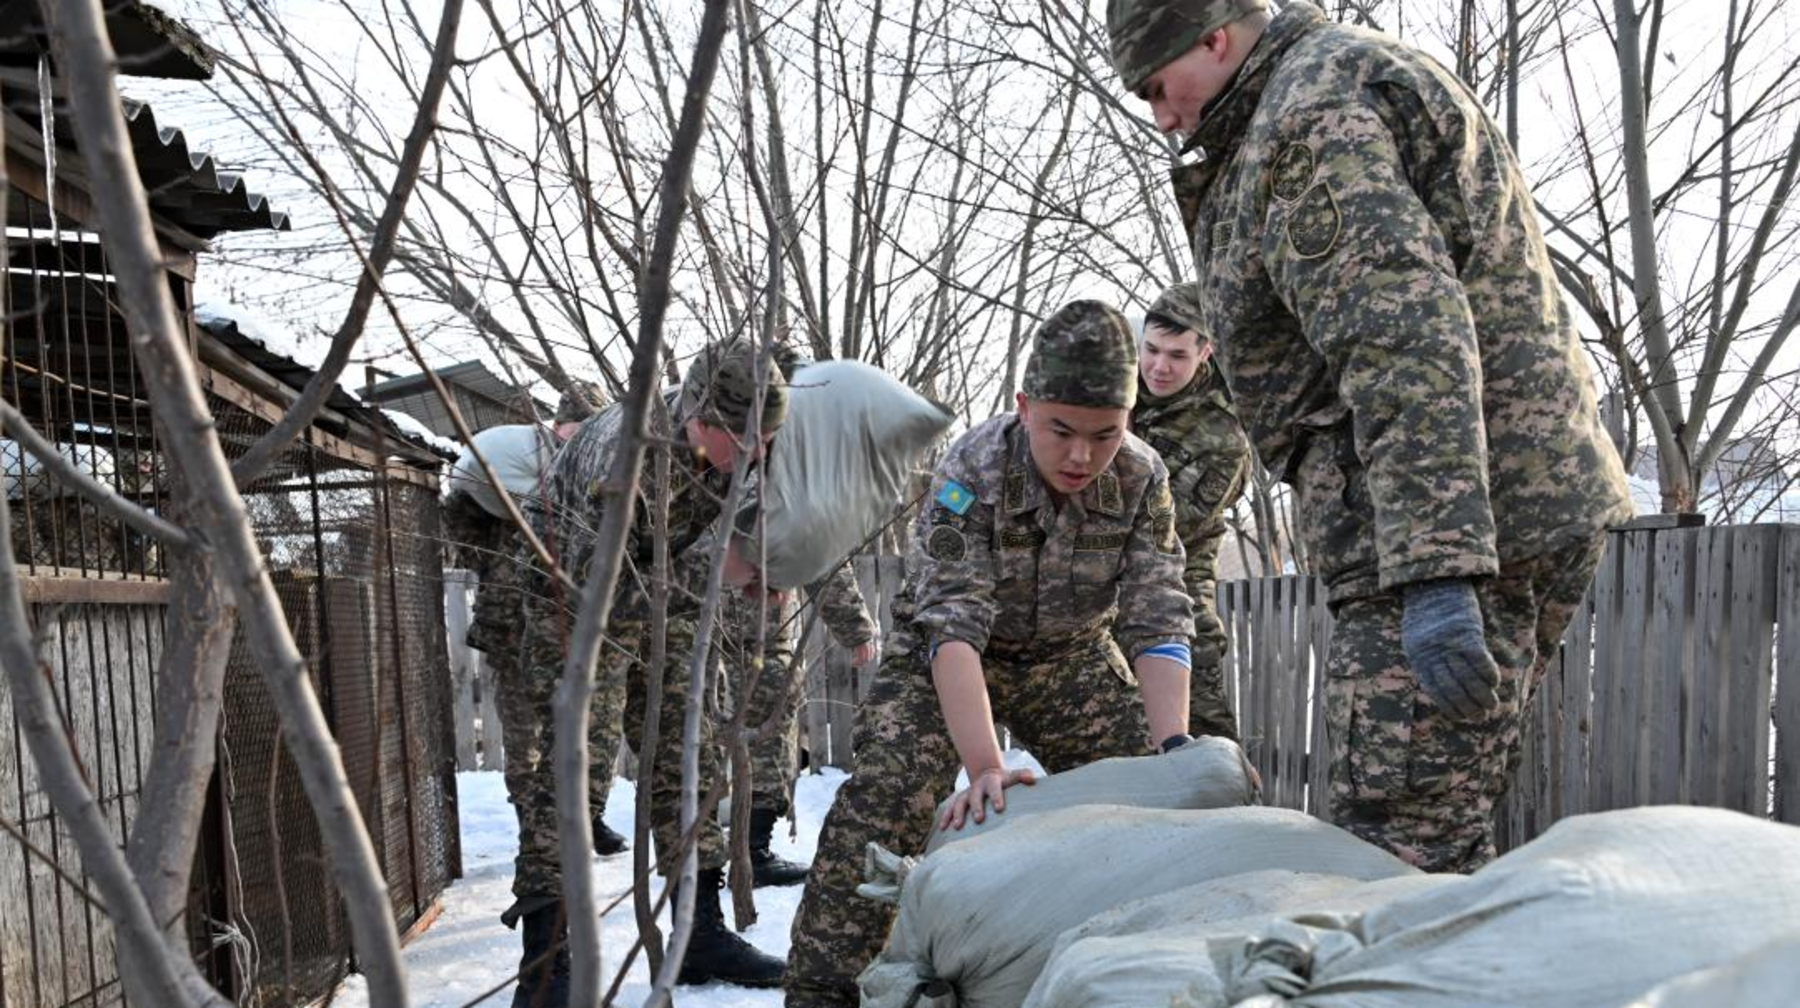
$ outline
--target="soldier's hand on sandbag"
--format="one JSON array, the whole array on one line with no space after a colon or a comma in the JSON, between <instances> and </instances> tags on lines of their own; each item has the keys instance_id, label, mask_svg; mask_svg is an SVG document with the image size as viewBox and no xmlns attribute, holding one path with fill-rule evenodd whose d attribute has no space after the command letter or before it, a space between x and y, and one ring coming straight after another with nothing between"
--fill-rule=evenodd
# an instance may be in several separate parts
<instances>
[{"instance_id":1,"label":"soldier's hand on sandbag","mask_svg":"<svg viewBox=\"0 0 1800 1008\"><path fill-rule=\"evenodd\" d=\"M1458 718L1470 718L1497 706L1498 667L1486 644L1483 617L1473 585L1468 579L1450 578L1415 583L1403 587L1402 648L1420 686L1432 700Z\"/></svg>"},{"instance_id":2,"label":"soldier's hand on sandbag","mask_svg":"<svg viewBox=\"0 0 1800 1008\"><path fill-rule=\"evenodd\" d=\"M986 821L986 805L991 801L995 813L1003 813L1005 809L1004 789L1016 784L1035 785L1037 779L1035 773L1028 768L1016 769L990 768L977 775L968 788L957 793L950 801L939 823L939 829L961 829L967 818L979 823Z\"/></svg>"}]
</instances>

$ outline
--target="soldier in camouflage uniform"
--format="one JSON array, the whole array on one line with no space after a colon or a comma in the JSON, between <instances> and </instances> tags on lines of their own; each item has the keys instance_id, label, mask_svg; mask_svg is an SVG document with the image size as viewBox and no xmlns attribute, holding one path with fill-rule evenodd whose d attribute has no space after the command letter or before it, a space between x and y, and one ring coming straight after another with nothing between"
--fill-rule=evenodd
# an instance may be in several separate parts
<instances>
[{"instance_id":1,"label":"soldier in camouflage uniform","mask_svg":"<svg viewBox=\"0 0 1800 1008\"><path fill-rule=\"evenodd\" d=\"M550 687L519 673L526 643L520 619L524 539L508 515L491 513L470 490L453 485L445 500L443 515L446 538L453 551L453 563L477 573L478 583L466 644L483 652L496 684L496 709L501 721L505 776L510 800L518 820L522 841L556 831L554 795L536 786L538 762L549 757L534 712L548 699L536 692ZM590 803L596 852L607 856L627 850L626 840L602 821L612 777L612 762L621 742L616 709L597 702L590 724ZM541 438L537 456L546 468L557 446L568 439L583 422L607 404L603 390L590 382L575 382L563 393L549 430L530 425ZM504 433L507 428L490 428L475 435L477 443L490 458L496 444L517 445L513 439L488 437L489 431Z\"/></svg>"},{"instance_id":2,"label":"soldier in camouflage uniform","mask_svg":"<svg viewBox=\"0 0 1800 1008\"><path fill-rule=\"evenodd\" d=\"M740 443L757 402L756 349L742 340L710 344L695 358L681 387L670 391L649 419L651 443L671 444L668 484L659 488L653 454L646 458L637 487L638 498L612 611L596 670L595 702L623 715L628 740L639 751L646 704L659 703L661 729L652 754L652 773L638 785L648 789L659 872L667 878L681 865L680 803L683 725L698 612L712 553L711 543L735 467L754 464L786 415L786 389L779 368L771 366L761 398L761 443L751 448ZM544 495L529 509L534 529L577 583L586 583L604 513L608 477L622 434L623 407L616 405L587 420L557 455L547 474ZM501 918L509 925L525 922L522 980L514 1003L560 1005L567 1000L567 959L556 831L553 822L547 832L522 839L515 872L515 902ZM678 978L685 984L716 979L764 988L780 984L781 962L759 952L725 926L718 899L727 850L715 815L706 814L697 825L698 878L694 931ZM559 586L530 554L521 559L530 566L523 621L528 638L526 675L541 701L535 712L546 755L554 748L551 696L565 660L571 612ZM652 513L663 507L670 569L662 693L647 695L645 660L652 652L649 578L654 576ZM711 719L702 719L698 754L700 795L722 782L723 766ZM540 761L536 787L554 796L552 760ZM524 969L543 959L549 970Z\"/></svg>"},{"instance_id":3,"label":"soldier in camouflage uniform","mask_svg":"<svg viewBox=\"0 0 1800 1008\"><path fill-rule=\"evenodd\" d=\"M926 846L936 800L951 787L960 763L972 783L953 799L945 826L1004 810L1003 788L1031 778L1029 772L1006 770L993 728L998 720L1053 773L1109 756L1150 754L1159 739L1170 745L1186 740L1191 603L1182 590L1183 555L1164 463L1126 427L1137 388L1134 339L1123 317L1098 301L1066 305L1036 331L1017 411L979 424L954 443L934 474L930 503L916 521L885 660L856 717L854 769L825 822L815 863L793 926L786 1004L811 1008L857 1003L856 977L886 940L893 910L854 893L868 842L911 854Z\"/></svg>"},{"instance_id":4,"label":"soldier in camouflage uniform","mask_svg":"<svg viewBox=\"0 0 1800 1008\"><path fill-rule=\"evenodd\" d=\"M1200 336L1201 314L1196 284L1180 284L1165 290L1148 309L1141 348L1138 399L1132 413L1132 431L1158 451L1169 469L1178 531L1186 551L1184 579L1195 613L1189 720L1195 733L1238 739L1236 721L1226 688L1224 662L1226 634L1216 608L1217 560L1227 532L1225 517L1244 491L1250 465L1248 440L1232 409L1224 384L1210 365L1213 342Z\"/></svg>"},{"instance_id":5,"label":"soldier in camouflage uniform","mask_svg":"<svg viewBox=\"0 0 1800 1008\"><path fill-rule=\"evenodd\" d=\"M722 646L731 705L721 717L729 719L739 703L747 703L746 728L770 727L749 744L752 791L748 849L756 887L792 885L805 879L807 867L777 856L771 848L775 823L791 811L792 785L798 770L798 715L804 696L804 666L794 661L800 624L796 604L767 609L762 662L754 662L761 606L755 601L736 594L723 601L721 612ZM807 592L822 624L842 648L852 652L852 665L860 669L874 659L877 628L866 606L852 567L847 563Z\"/></svg>"},{"instance_id":6,"label":"soldier in camouflage uniform","mask_svg":"<svg viewBox=\"0 0 1800 1008\"><path fill-rule=\"evenodd\" d=\"M1223 369L1261 460L1295 488L1302 536L1319 564L1336 618L1326 689L1334 821L1430 871L1467 871L1492 857L1492 807L1506 788L1531 693L1598 561L1605 528L1631 514L1621 462L1599 424L1590 369L1561 299L1529 194L1506 140L1464 85L1434 61L1386 35L1330 23L1315 5L1294 0L1271 18L1265 0L1108 0L1113 63L1127 88L1148 102L1160 129L1183 132L1204 159L1175 171L1176 193L1194 244L1205 330L1218 338Z\"/></svg>"}]
</instances>

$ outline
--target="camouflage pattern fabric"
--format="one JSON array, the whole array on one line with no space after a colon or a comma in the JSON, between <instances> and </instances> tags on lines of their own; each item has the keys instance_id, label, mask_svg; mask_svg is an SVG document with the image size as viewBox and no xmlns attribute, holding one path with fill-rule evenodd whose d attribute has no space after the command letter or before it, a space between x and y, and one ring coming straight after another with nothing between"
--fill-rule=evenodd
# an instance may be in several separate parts
<instances>
[{"instance_id":1,"label":"camouflage pattern fabric","mask_svg":"<svg viewBox=\"0 0 1800 1008\"><path fill-rule=\"evenodd\" d=\"M1227 92L1210 105L1189 143L1205 148L1206 160L1177 170L1177 188L1193 236L1207 330L1214 335L1238 411L1264 464L1296 486L1303 536L1337 602L1424 579L1495 575L1502 562L1540 556L1579 542L1631 513L1621 462L1599 423L1590 369L1560 296L1528 190L1500 130L1455 77L1427 57L1386 35L1331 23L1312 5L1296 0L1277 15Z\"/></svg>"},{"instance_id":2,"label":"camouflage pattern fabric","mask_svg":"<svg viewBox=\"0 0 1800 1008\"><path fill-rule=\"evenodd\" d=\"M730 720L741 702L749 705L745 726L752 729L769 723L771 729L750 743L752 806L785 817L791 808L793 783L798 773L798 715L804 700L805 666L794 662L801 623L796 602L767 612L760 674L754 674L759 606L740 593L729 593L721 605L721 651L724 658L727 701L721 712L721 722ZM819 612L819 621L843 649L853 649L874 640L878 628L867 608L851 566L847 564L806 592Z\"/></svg>"},{"instance_id":3,"label":"camouflage pattern fabric","mask_svg":"<svg viewBox=\"0 0 1800 1008\"><path fill-rule=\"evenodd\" d=\"M1136 92L1148 77L1174 59L1194 48L1206 35L1249 14L1268 9L1268 0L1108 0L1107 22L1111 43L1111 61L1127 91Z\"/></svg>"},{"instance_id":4,"label":"camouflage pattern fabric","mask_svg":"<svg viewBox=\"0 0 1800 1008\"><path fill-rule=\"evenodd\" d=\"M908 588L916 608L916 627L932 644L956 639L984 653L992 645L1016 648L1074 638L1108 623L1132 661L1150 646L1188 642L1193 623L1192 606L1180 582L1185 556L1175 528L1175 510L1163 461L1140 439L1127 432L1111 466L1058 509L1032 462L1026 432L1014 413L978 424L951 445L934 476L927 503L916 522L907 558Z\"/></svg>"},{"instance_id":5,"label":"camouflage pattern fabric","mask_svg":"<svg viewBox=\"0 0 1800 1008\"><path fill-rule=\"evenodd\" d=\"M1064 306L1036 329L1020 387L1027 398L1075 406L1130 409L1136 392L1137 351L1129 323L1114 309L1099 301L1075 301Z\"/></svg>"},{"instance_id":6,"label":"camouflage pattern fabric","mask_svg":"<svg viewBox=\"0 0 1800 1008\"><path fill-rule=\"evenodd\" d=\"M1179 581L1183 560L1163 463L1147 445L1128 432L1112 465L1089 487L1055 507L1032 462L1024 429L1011 413L978 425L952 444L934 477L928 505L915 523L907 559L908 582L896 602L888 655L856 716L854 769L828 816L793 930L786 1002L791 1006L854 1005L855 978L883 943L891 922L891 908L854 896L866 842L909 853L923 850L934 805L952 790L958 763L931 681L929 654L936 643L962 640L980 652L993 713L1052 773L1111 755L1143 754L1152 750L1142 703L1127 660L1160 643L1186 643L1194 616Z\"/></svg>"},{"instance_id":7,"label":"camouflage pattern fabric","mask_svg":"<svg viewBox=\"0 0 1800 1008\"><path fill-rule=\"evenodd\" d=\"M730 476L710 467L702 469L673 414L683 402L712 402L675 389L665 392L661 411L652 410L649 426L651 442L672 442L665 515L671 563L663 693L646 698L642 660L650 654L648 576L653 569L651 509L659 498L654 452L647 453L640 475L637 504L625 546L624 566L596 673L593 724L611 726L624 719L627 737L636 749L647 702L661 704L661 727L650 779L652 825L660 861L678 846L683 709L688 691L688 656L693 652L694 620L707 570L711 530L720 515ZM578 583L586 581L605 507L605 489L622 431L623 406L614 403L584 422L551 462L542 497L527 508L535 531ZM530 640L520 688L526 699L511 720L526 719L536 726L539 752L553 752L551 697L565 658L570 603L533 554L523 553L520 560L531 567L528 603L521 621ZM560 882L553 832L522 841L515 880L515 895L554 895ZM708 378L711 394L739 398L745 369L743 350L722 351L710 345L689 374ZM710 718L702 718L699 789L704 795L721 779L722 768ZM698 840L701 869L723 866L725 847L714 816L702 822ZM535 764L537 794L555 794L551 763L546 757ZM605 750L609 775L614 744ZM658 870L666 872L673 862L661 861Z\"/></svg>"},{"instance_id":8,"label":"camouflage pattern fabric","mask_svg":"<svg viewBox=\"0 0 1800 1008\"><path fill-rule=\"evenodd\" d=\"M809 878L793 924L786 997L788 1008L834 1008L858 1004L856 978L885 942L894 917L893 907L857 896L867 843L874 842L897 852L921 853L929 837L936 803L953 792L959 766L956 752L941 714L931 676L928 647L922 642L887 656L856 714L854 772L838 793L823 828ZM1143 756L1153 751L1135 678L1103 623L1055 648L1010 650L991 647L983 654L983 669L995 718L1051 772L1064 771L1107 756Z\"/></svg>"},{"instance_id":9,"label":"camouflage pattern fabric","mask_svg":"<svg viewBox=\"0 0 1800 1008\"><path fill-rule=\"evenodd\" d=\"M585 421L608 405L609 398L602 387L596 383L582 380L575 380L562 392L552 422L556 424Z\"/></svg>"},{"instance_id":10,"label":"camouflage pattern fabric","mask_svg":"<svg viewBox=\"0 0 1800 1008\"><path fill-rule=\"evenodd\" d=\"M758 348L747 340L735 339L708 344L691 362L681 387L678 415L680 420L698 419L718 424L737 432L745 432L758 386L756 379ZM778 364L768 363L768 385L764 393L760 429L765 433L775 430L785 419L787 404L785 378Z\"/></svg>"},{"instance_id":11,"label":"camouflage pattern fabric","mask_svg":"<svg viewBox=\"0 0 1800 1008\"><path fill-rule=\"evenodd\" d=\"M1186 557L1183 579L1194 608L1193 666L1190 678L1190 722L1193 733L1237 739L1236 720L1228 696L1223 665L1227 639L1216 605L1218 555L1228 531L1225 517L1246 488L1250 462L1248 440L1232 409L1222 382L1204 362L1188 387L1167 397L1158 397L1141 385L1132 418L1132 430L1158 452L1169 471L1178 534L1184 545ZM1153 306L1152 311L1183 322Z\"/></svg>"},{"instance_id":12,"label":"camouflage pattern fabric","mask_svg":"<svg viewBox=\"0 0 1800 1008\"><path fill-rule=\"evenodd\" d=\"M496 704L501 723L507 793L518 820L520 836L513 886L514 897L554 896L562 891L554 774L553 698L575 614L555 598L553 587L534 572L514 564L519 583L504 595L511 597L511 618L485 655L496 674ZM606 646L590 704L588 793L591 812L597 816L606 806L621 741L625 678L607 667Z\"/></svg>"},{"instance_id":13,"label":"camouflage pattern fabric","mask_svg":"<svg viewBox=\"0 0 1800 1008\"><path fill-rule=\"evenodd\" d=\"M1488 608L1489 637L1504 678L1526 682L1533 654L1510 639L1555 621L1549 596L1525 600L1498 587L1518 572L1588 548L1598 531L1632 514L1621 462L1599 423L1589 365L1564 306L1525 182L1499 129L1454 75L1412 48L1384 34L1330 23L1315 5L1293 0L1272 20L1226 92L1209 105L1189 141L1206 159L1175 170L1174 183L1198 265L1206 327L1219 341L1221 364L1259 457L1296 488L1299 530L1339 612L1334 638L1339 679L1415 689L1397 650L1401 586L1436 578L1472 578L1495 608ZM1332 787L1354 795L1344 820L1426 864L1461 864L1480 860L1488 809L1469 805L1470 791L1494 788L1490 767L1507 765L1519 730L1520 704L1503 704L1492 725L1414 724L1403 701L1370 702L1349 735L1412 741L1440 759L1424 785L1409 771L1409 792L1428 794L1467 778L1456 796L1409 807L1371 763L1335 760ZM1336 682L1338 720L1346 718L1345 683Z\"/></svg>"},{"instance_id":14,"label":"camouflage pattern fabric","mask_svg":"<svg viewBox=\"0 0 1800 1008\"><path fill-rule=\"evenodd\" d=\"M1600 560L1604 536L1599 534L1583 544L1504 566L1499 576L1477 580L1488 644L1500 669L1499 706L1470 721L1447 717L1418 686L1401 649L1399 596L1390 593L1347 601L1338 606L1327 666L1326 698L1331 813L1334 823L1428 872L1469 872L1494 858L1492 812L1507 790L1517 765L1523 717Z\"/></svg>"}]
</instances>

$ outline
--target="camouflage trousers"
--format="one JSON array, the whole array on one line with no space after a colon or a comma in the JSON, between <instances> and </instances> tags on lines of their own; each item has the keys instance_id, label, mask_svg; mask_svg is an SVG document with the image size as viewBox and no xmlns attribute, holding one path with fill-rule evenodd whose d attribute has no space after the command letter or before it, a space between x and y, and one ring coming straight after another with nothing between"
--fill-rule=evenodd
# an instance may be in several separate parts
<instances>
[{"instance_id":1,"label":"camouflage trousers","mask_svg":"<svg viewBox=\"0 0 1800 1008\"><path fill-rule=\"evenodd\" d=\"M1227 647L1227 635L1217 610L1217 582L1209 578L1202 580L1189 579L1187 589L1192 599L1195 617L1190 680L1190 731L1196 735L1209 735L1238 740L1235 712L1230 701L1225 677L1224 658Z\"/></svg>"},{"instance_id":2,"label":"camouflage trousers","mask_svg":"<svg viewBox=\"0 0 1800 1008\"><path fill-rule=\"evenodd\" d=\"M506 787L519 824L519 849L515 861L514 895L520 897L559 895L561 880L553 757L554 745L553 718L555 688L560 677L573 616L549 598L533 598L514 605L511 634L489 631L481 639L496 646L486 655L496 674L496 702L501 721ZM590 706L588 786L590 809L596 819L604 811L621 742L621 720L625 702L625 680L601 661ZM517 643L504 647L507 635Z\"/></svg>"},{"instance_id":3,"label":"camouflage trousers","mask_svg":"<svg viewBox=\"0 0 1800 1008\"><path fill-rule=\"evenodd\" d=\"M1330 753L1330 804L1333 823L1429 872L1471 872L1494 857L1493 810L1508 788L1516 766L1525 715L1548 661L1556 655L1563 634L1599 563L1604 535L1567 549L1505 565L1497 576L1476 581L1490 649L1499 667L1498 706L1471 720L1454 720L1421 691L1404 657L1401 642L1402 602L1397 592L1349 600L1336 604L1325 691Z\"/></svg>"},{"instance_id":4,"label":"camouflage trousers","mask_svg":"<svg viewBox=\"0 0 1800 1008\"><path fill-rule=\"evenodd\" d=\"M787 1006L851 1006L858 1003L857 977L884 944L895 914L892 907L857 896L867 843L874 842L897 852L919 854L930 836L936 803L951 794L960 764L932 684L927 647L921 644L886 657L857 713L853 775L840 789L822 830L811 873L793 923L787 982ZM1061 647L1022 655L1004 655L992 646L982 659L994 719L1010 728L1016 744L1028 749L1050 772L1063 771L1105 757L1149 754L1151 741L1136 681L1107 628Z\"/></svg>"},{"instance_id":5,"label":"camouflage trousers","mask_svg":"<svg viewBox=\"0 0 1800 1008\"><path fill-rule=\"evenodd\" d=\"M745 729L764 729L749 745L751 806L783 817L790 811L793 783L798 773L799 751L798 715L804 700L804 669L793 664L798 626L792 604L780 611L769 610L760 674L755 674L756 628L728 621L720 628L731 636L721 642L725 657L726 702L720 721L731 720L740 703L746 705Z\"/></svg>"},{"instance_id":6,"label":"camouflage trousers","mask_svg":"<svg viewBox=\"0 0 1800 1008\"><path fill-rule=\"evenodd\" d=\"M654 698L647 695L646 669L651 650L651 637L647 623L615 620L611 629L611 641L603 651L600 663L601 674L608 679L618 678L626 683L625 729L627 740L635 751L642 752L644 723L648 702L659 704L659 721L648 784L640 779L638 787L649 787L651 827L657 852L657 871L666 877L679 869L680 821L684 720L690 689L690 658L694 649L696 628L692 616L672 616L668 618L662 688ZM698 794L701 800L725 781L724 764L713 721L716 714L703 708L698 737ZM727 849L715 807L701 816L696 831L699 870L722 868L727 864ZM717 668L709 668L709 682ZM704 705L706 696L695 698Z\"/></svg>"}]
</instances>

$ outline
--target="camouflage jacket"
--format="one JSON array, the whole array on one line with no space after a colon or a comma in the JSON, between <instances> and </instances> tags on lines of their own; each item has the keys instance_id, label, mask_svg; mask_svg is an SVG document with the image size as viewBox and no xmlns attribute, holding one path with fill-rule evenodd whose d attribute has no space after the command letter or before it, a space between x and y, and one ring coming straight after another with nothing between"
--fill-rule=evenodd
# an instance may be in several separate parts
<instances>
[{"instance_id":1,"label":"camouflage jacket","mask_svg":"<svg viewBox=\"0 0 1800 1008\"><path fill-rule=\"evenodd\" d=\"M543 497L527 506L533 529L577 583L585 583L605 508L606 482L622 432L623 404L614 403L586 421L558 452L546 474ZM696 469L694 457L669 422L679 390L664 392L665 409L654 413L649 427L652 442L673 440L667 491L668 550L672 569L670 612L695 610L706 578L713 530L729 490L730 474L712 468ZM648 610L648 576L653 568L652 508L658 497L654 451L647 451L640 472L634 518L627 536L620 587L613 609L615 618L641 618ZM754 481L746 492L754 494Z\"/></svg>"},{"instance_id":2,"label":"camouflage jacket","mask_svg":"<svg viewBox=\"0 0 1800 1008\"><path fill-rule=\"evenodd\" d=\"M1137 436L1126 434L1113 464L1077 496L1056 507L1031 458L1026 433L1015 414L1006 414L977 425L952 444L934 476L927 504L915 524L906 564L913 627L931 642L962 641L985 653L992 642L1019 651L1048 647L1109 625L1130 659L1156 644L1188 641L1193 627L1192 604L1182 588L1183 549L1174 529L1174 512L1164 462Z\"/></svg>"},{"instance_id":3,"label":"camouflage jacket","mask_svg":"<svg viewBox=\"0 0 1800 1008\"><path fill-rule=\"evenodd\" d=\"M1314 5L1294 0L1278 14L1228 89L1205 110L1189 145L1205 148L1205 161L1176 169L1174 187L1193 240L1206 313L1239 413L1264 464L1296 486L1301 530L1337 600L1427 579L1493 574L1501 561L1542 555L1631 514L1621 460L1599 424L1590 369L1561 300L1528 190L1503 135L1459 80L1432 60L1387 35L1330 23Z\"/></svg>"},{"instance_id":4,"label":"camouflage jacket","mask_svg":"<svg viewBox=\"0 0 1800 1008\"><path fill-rule=\"evenodd\" d=\"M1177 532L1185 547L1188 584L1192 592L1198 580L1211 581L1215 565L1205 554L1220 539L1225 515L1244 492L1249 472L1249 444L1219 377L1205 363L1186 388L1166 398L1154 396L1141 381L1131 421L1132 431L1157 451L1169 470L1170 487L1175 507Z\"/></svg>"}]
</instances>

